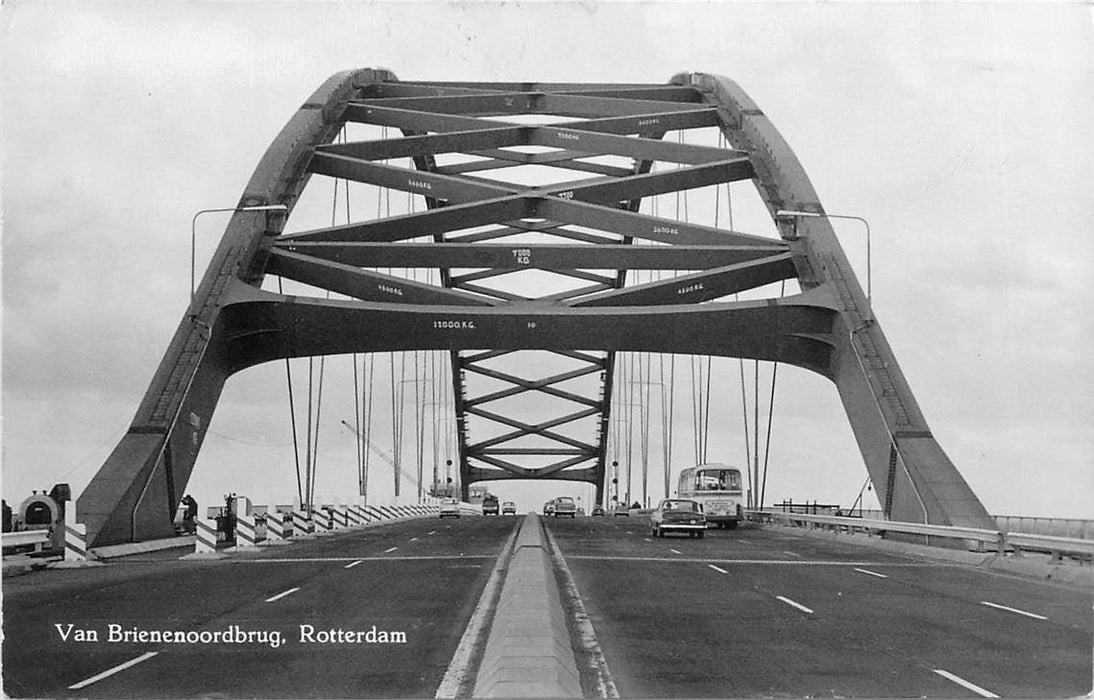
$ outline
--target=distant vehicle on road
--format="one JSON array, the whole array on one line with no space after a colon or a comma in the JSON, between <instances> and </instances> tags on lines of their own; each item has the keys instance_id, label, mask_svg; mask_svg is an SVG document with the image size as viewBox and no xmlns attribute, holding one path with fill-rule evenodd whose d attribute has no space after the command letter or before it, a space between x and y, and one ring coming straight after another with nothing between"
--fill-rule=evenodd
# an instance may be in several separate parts
<instances>
[{"instance_id":1,"label":"distant vehicle on road","mask_svg":"<svg viewBox=\"0 0 1094 700\"><path fill-rule=\"evenodd\" d=\"M460 518L460 502L454 498L446 498L441 501L439 514L439 518L452 517Z\"/></svg>"},{"instance_id":2,"label":"distant vehicle on road","mask_svg":"<svg viewBox=\"0 0 1094 700\"><path fill-rule=\"evenodd\" d=\"M515 515L516 513L515 503L511 501L507 501L502 503L502 515Z\"/></svg>"},{"instance_id":3,"label":"distant vehicle on road","mask_svg":"<svg viewBox=\"0 0 1094 700\"><path fill-rule=\"evenodd\" d=\"M683 469L679 475L677 497L681 499L690 499L699 502L708 522L716 527L732 529L743 519L743 493L740 469L721 464L704 464L699 466Z\"/></svg>"},{"instance_id":4,"label":"distant vehicle on road","mask_svg":"<svg viewBox=\"0 0 1094 700\"><path fill-rule=\"evenodd\" d=\"M551 501L547 501L544 505L543 512L544 516L549 516L554 515L555 503L552 499Z\"/></svg>"},{"instance_id":5,"label":"distant vehicle on road","mask_svg":"<svg viewBox=\"0 0 1094 700\"><path fill-rule=\"evenodd\" d=\"M499 502L497 496L488 493L483 499L482 504L483 515L499 515Z\"/></svg>"},{"instance_id":6,"label":"distant vehicle on road","mask_svg":"<svg viewBox=\"0 0 1094 700\"><path fill-rule=\"evenodd\" d=\"M701 506L697 501L688 499L664 499L650 515L650 529L652 537L662 537L668 532L685 532L691 537L703 538L707 525L707 521Z\"/></svg>"},{"instance_id":7,"label":"distant vehicle on road","mask_svg":"<svg viewBox=\"0 0 1094 700\"><path fill-rule=\"evenodd\" d=\"M605 516L606 514L604 507L598 504L592 507L591 516L595 517L600 516Z\"/></svg>"},{"instance_id":8,"label":"distant vehicle on road","mask_svg":"<svg viewBox=\"0 0 1094 700\"><path fill-rule=\"evenodd\" d=\"M576 505L574 499L568 496L561 496L554 499L554 506L553 515L555 518L566 516L573 518L576 516Z\"/></svg>"},{"instance_id":9,"label":"distant vehicle on road","mask_svg":"<svg viewBox=\"0 0 1094 700\"><path fill-rule=\"evenodd\" d=\"M627 505L623 503L617 503L613 510L613 517L620 516L629 517L630 514Z\"/></svg>"}]
</instances>

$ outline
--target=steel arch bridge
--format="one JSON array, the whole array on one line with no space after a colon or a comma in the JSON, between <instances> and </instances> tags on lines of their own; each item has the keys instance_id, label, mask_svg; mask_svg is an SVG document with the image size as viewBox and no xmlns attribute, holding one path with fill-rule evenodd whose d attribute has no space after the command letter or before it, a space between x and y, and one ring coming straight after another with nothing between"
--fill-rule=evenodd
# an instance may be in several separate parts
<instances>
[{"instance_id":1,"label":"steel arch bridge","mask_svg":"<svg viewBox=\"0 0 1094 700\"><path fill-rule=\"evenodd\" d=\"M992 519L934 439L826 217L776 217L784 209L824 215L819 199L794 154L759 107L733 81L710 74L680 74L663 84L451 83L403 82L386 70L365 69L334 74L296 112L270 146L240 198L238 207L284 205L284 211L235 212L134 418L133 424L76 503L92 546L166 536L227 377L243 368L276 359L341 353L413 350L447 350L452 362L461 484L500 478L576 479L604 488L614 362L619 351L695 354L776 361L810 369L834 382L882 505L890 519L985 527ZM422 195L425 211L285 234L286 219L313 173ZM781 237L760 236L638 213L643 198L736 181L752 181ZM491 366L491 359L526 350L547 350L573 364L569 371L535 379ZM530 424L491 409L492 401L534 394L562 400L567 408L549 420ZM580 178L557 184L522 185L476 174L523 165L549 166ZM550 273L570 284L563 292L539 296L495 284L503 276L528 268ZM345 295L350 301L275 294L260 287L269 274ZM731 302L724 297L783 280L795 280L802 292L781 298ZM347 122L399 129L399 138L335 143ZM711 127L723 134L727 148L664 141L665 133ZM439 270L440 285L414 281L381 272L385 266ZM512 430L474 443L467 427L472 416ZM506 388L474 396L464 379L470 373L501 381ZM628 274L638 270L671 271L677 275L628 286ZM599 376L597 391L580 393L564 382ZM576 439L560 428L582 422L593 425L590 438ZM543 467L526 467L529 457L549 460ZM522 243L532 232L551 243ZM448 163L451 153L474 157Z\"/></svg>"}]
</instances>

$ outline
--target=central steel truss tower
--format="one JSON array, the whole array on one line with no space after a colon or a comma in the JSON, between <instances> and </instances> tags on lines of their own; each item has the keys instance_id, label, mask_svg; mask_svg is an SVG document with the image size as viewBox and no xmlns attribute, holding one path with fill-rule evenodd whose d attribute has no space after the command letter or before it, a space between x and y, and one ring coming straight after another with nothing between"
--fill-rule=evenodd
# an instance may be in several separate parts
<instances>
[{"instance_id":1,"label":"central steel truss tower","mask_svg":"<svg viewBox=\"0 0 1094 700\"><path fill-rule=\"evenodd\" d=\"M243 368L279 358L403 350L447 350L453 367L461 486L487 479L570 479L604 487L615 356L620 351L695 354L777 361L813 370L834 382L880 500L890 519L986 527L992 520L933 437L828 220L823 216L776 216L783 210L826 214L798 160L760 108L731 80L707 74L678 74L667 84L436 83L399 81L389 71L367 69L335 74L300 107L268 149L239 202L239 207L284 205L285 210L235 213L129 429L77 503L92 546L167 535L226 378ZM313 173L421 195L424 211L285 234L286 219ZM777 226L778 239L638 213L646 197L750 180ZM533 424L494 407L506 399L533 397L553 399L558 416ZM279 294L260 288L266 275L277 275L351 298L337 300ZM529 269L563 281L564 291L545 295L499 283L505 276ZM500 174L523 165L549 166L571 178L560 184L516 184ZM545 378L514 371L527 350L548 351L569 367ZM801 291L787 297L733 302L726 297L783 280L795 280ZM335 143L347 122L398 129L396 138ZM721 133L726 147L674 143L666 133L713 127ZM440 285L416 281L381 272L382 267L439 270ZM499 435L477 440L468 426L473 419L504 427ZM477 394L468 389L468 374L490 379L496 389ZM641 269L675 274L637 284L627 274ZM583 426L585 438L564 429Z\"/></svg>"}]
</instances>

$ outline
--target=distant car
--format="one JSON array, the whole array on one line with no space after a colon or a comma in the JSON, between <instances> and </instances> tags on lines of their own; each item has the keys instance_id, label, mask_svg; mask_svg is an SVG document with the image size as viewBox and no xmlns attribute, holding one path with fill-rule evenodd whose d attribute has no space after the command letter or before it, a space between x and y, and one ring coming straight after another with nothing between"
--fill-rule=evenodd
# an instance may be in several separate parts
<instances>
[{"instance_id":1,"label":"distant car","mask_svg":"<svg viewBox=\"0 0 1094 700\"><path fill-rule=\"evenodd\" d=\"M546 516L550 516L554 514L555 504L553 500L545 503L544 505L543 514Z\"/></svg>"},{"instance_id":2,"label":"distant car","mask_svg":"<svg viewBox=\"0 0 1094 700\"><path fill-rule=\"evenodd\" d=\"M511 501L507 501L502 503L502 515L515 515L516 513L515 503Z\"/></svg>"},{"instance_id":3,"label":"distant car","mask_svg":"<svg viewBox=\"0 0 1094 700\"><path fill-rule=\"evenodd\" d=\"M448 516L459 518L460 516L460 503L457 499L451 498L442 499L440 506L439 517L443 518Z\"/></svg>"},{"instance_id":4,"label":"distant car","mask_svg":"<svg viewBox=\"0 0 1094 700\"><path fill-rule=\"evenodd\" d=\"M650 529L652 537L662 537L668 532L685 532L691 537L703 538L707 526L707 522L701 506L698 502L686 499L664 499L650 515Z\"/></svg>"},{"instance_id":5,"label":"distant car","mask_svg":"<svg viewBox=\"0 0 1094 700\"><path fill-rule=\"evenodd\" d=\"M606 514L605 509L600 505L594 505L590 515L594 517L599 516L605 516Z\"/></svg>"},{"instance_id":6,"label":"distant car","mask_svg":"<svg viewBox=\"0 0 1094 700\"><path fill-rule=\"evenodd\" d=\"M487 494L482 501L482 509L483 515L499 515L499 502L496 496Z\"/></svg>"},{"instance_id":7,"label":"distant car","mask_svg":"<svg viewBox=\"0 0 1094 700\"><path fill-rule=\"evenodd\" d=\"M582 507L578 507L576 513L577 516L582 517L586 515L585 511Z\"/></svg>"},{"instance_id":8,"label":"distant car","mask_svg":"<svg viewBox=\"0 0 1094 700\"><path fill-rule=\"evenodd\" d=\"M577 508L573 498L566 496L561 496L554 499L554 505L553 516L557 518L567 516L573 518L575 517Z\"/></svg>"},{"instance_id":9,"label":"distant car","mask_svg":"<svg viewBox=\"0 0 1094 700\"><path fill-rule=\"evenodd\" d=\"M615 506L613 510L613 517L620 516L629 517L630 513L628 507L624 504L620 503Z\"/></svg>"}]
</instances>

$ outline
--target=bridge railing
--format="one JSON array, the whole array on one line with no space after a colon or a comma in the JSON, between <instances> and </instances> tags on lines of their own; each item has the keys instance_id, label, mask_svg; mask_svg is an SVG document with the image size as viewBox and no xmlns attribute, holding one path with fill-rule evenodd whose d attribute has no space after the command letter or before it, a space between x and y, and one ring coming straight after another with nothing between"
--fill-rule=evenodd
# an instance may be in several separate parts
<instances>
[{"instance_id":1,"label":"bridge railing","mask_svg":"<svg viewBox=\"0 0 1094 700\"><path fill-rule=\"evenodd\" d=\"M870 535L885 533L895 533L926 536L928 545L931 537L952 541L965 541L974 551L994 551L1001 555L1009 553L1019 556L1024 551L1049 553L1054 561L1059 561L1066 557L1087 561L1094 559L1094 541L1084 539L999 531L995 530L833 516L801 514L769 510L750 510L745 512L748 520L764 523L775 523L810 528L822 528L853 533L861 532Z\"/></svg>"},{"instance_id":2,"label":"bridge railing","mask_svg":"<svg viewBox=\"0 0 1094 700\"><path fill-rule=\"evenodd\" d=\"M24 530L26 531L8 532L2 534L2 547L4 551L12 550L30 547L35 551L39 551L49 544L51 539L50 531L46 530Z\"/></svg>"}]
</instances>

